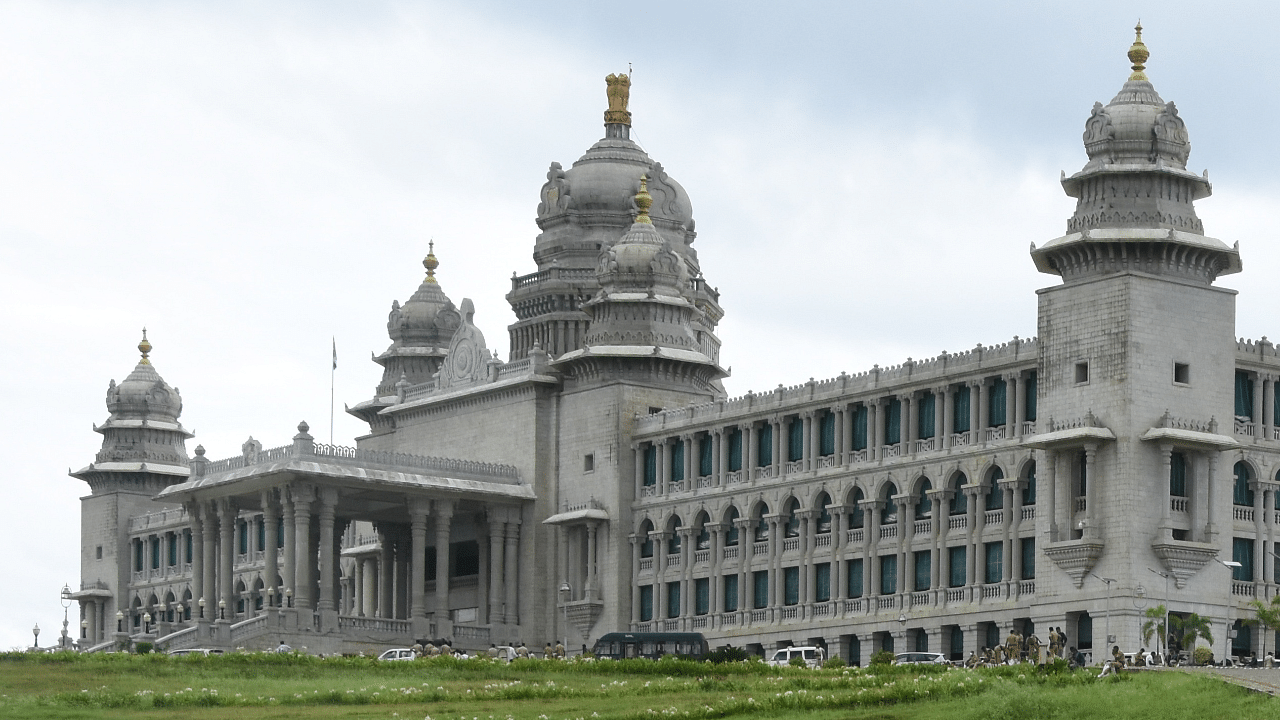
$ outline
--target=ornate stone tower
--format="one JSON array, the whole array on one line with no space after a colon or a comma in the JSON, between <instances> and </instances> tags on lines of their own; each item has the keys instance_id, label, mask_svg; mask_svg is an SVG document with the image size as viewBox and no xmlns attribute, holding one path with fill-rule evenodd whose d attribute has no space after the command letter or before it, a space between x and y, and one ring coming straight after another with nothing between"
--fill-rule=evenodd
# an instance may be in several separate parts
<instances>
[{"instance_id":1,"label":"ornate stone tower","mask_svg":"<svg viewBox=\"0 0 1280 720\"><path fill-rule=\"evenodd\" d=\"M682 186L630 138L631 114L628 110L630 81L626 74L606 77L609 108L605 113L605 137L596 143L566 172L558 162L552 163L540 194L536 220L542 232L537 238L533 257L539 268L535 273L512 279L512 289L507 297L518 320L509 327L511 360L523 359L536 342L554 358L582 347L590 319L582 305L599 290L595 269L601 250L626 232L636 214L634 198L641 175L646 177L653 202L649 214L651 228L666 241L693 283L694 331L705 355L718 360L719 342L712 333L723 314L718 304L718 292L704 282L693 245L696 235L690 200Z\"/></svg>"},{"instance_id":2,"label":"ornate stone tower","mask_svg":"<svg viewBox=\"0 0 1280 720\"><path fill-rule=\"evenodd\" d=\"M1186 170L1191 143L1175 104L1162 100L1144 72L1148 53L1139 28L1128 54L1134 71L1109 105L1095 104L1083 133L1088 164L1061 183L1078 204L1064 235L1030 252L1039 271L1061 277L1062 284L1039 290L1039 403L1045 425L1033 444L1044 449L1038 467L1048 518L1039 519L1040 547L1066 577L1044 566L1041 600L1059 598L1066 613L1078 612L1083 598L1101 598L1105 588L1095 577L1114 579L1114 613L1134 615L1139 603L1156 606L1168 578L1175 607L1209 616L1221 614L1227 599L1224 569L1209 561L1231 546L1219 533L1231 524L1229 471L1217 467L1220 451L1236 444L1215 426L1232 415L1234 352L1234 291L1213 286L1218 276L1241 271L1238 250L1205 235L1192 203L1211 194L1208 178ZM1121 630L1120 645L1137 647L1136 622L1112 619L1112 631Z\"/></svg>"},{"instance_id":3,"label":"ornate stone tower","mask_svg":"<svg viewBox=\"0 0 1280 720\"><path fill-rule=\"evenodd\" d=\"M389 421L379 416L377 412L393 402L401 379L409 386L429 381L440 368L448 353L449 341L462 322L459 311L443 291L434 274L440 263L434 254L434 242L429 243L429 253L423 261L427 274L417 291L402 305L397 301L393 301L387 324L391 345L373 360L384 368L382 379L376 389L374 398L347 410L368 423L375 434L390 430Z\"/></svg>"},{"instance_id":4,"label":"ornate stone tower","mask_svg":"<svg viewBox=\"0 0 1280 720\"><path fill-rule=\"evenodd\" d=\"M106 397L109 419L93 429L103 436L102 447L90 465L70 475L88 483L91 493L82 498L82 588L77 597L85 607L91 629L112 628L116 610L127 610L128 598L124 597L131 573L141 558L130 557L130 519L166 508L151 499L165 487L187 480L189 472L185 441L193 436L179 422L182 406L179 392L160 377L148 358L152 347L144 332L138 347L142 359L120 385L111 380Z\"/></svg>"}]
</instances>

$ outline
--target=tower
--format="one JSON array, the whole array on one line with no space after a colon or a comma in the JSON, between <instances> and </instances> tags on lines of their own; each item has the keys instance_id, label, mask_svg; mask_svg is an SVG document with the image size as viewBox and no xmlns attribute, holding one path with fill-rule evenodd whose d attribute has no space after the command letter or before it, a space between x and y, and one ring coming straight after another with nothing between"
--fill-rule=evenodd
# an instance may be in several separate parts
<instances>
[{"instance_id":1,"label":"tower","mask_svg":"<svg viewBox=\"0 0 1280 720\"><path fill-rule=\"evenodd\" d=\"M1040 414L1047 421L1032 445L1043 449L1040 476L1054 492L1046 493L1048 522L1040 524L1045 555L1074 582L1045 583L1041 599L1078 606L1083 595L1101 595L1103 577L1116 581L1117 611L1133 614L1140 601L1156 606L1167 581L1173 603L1206 615L1220 612L1229 599L1215 560L1225 548L1222 530L1231 524L1228 470L1219 467L1219 454L1238 443L1216 426L1231 416L1233 395L1235 291L1214 286L1219 276L1241 271L1238 249L1205 235L1193 203L1212 193L1207 177L1188 171L1189 135L1174 103L1163 101L1144 72L1149 55L1139 27L1129 53L1133 72L1110 104L1095 103L1082 136L1089 160L1080 172L1061 180L1066 193L1078 201L1065 235L1030 251L1038 271L1059 276L1062 284L1038 290ZM1138 639L1122 632L1121 645L1136 644ZM1140 623L1125 623L1130 635Z\"/></svg>"},{"instance_id":2,"label":"tower","mask_svg":"<svg viewBox=\"0 0 1280 720\"><path fill-rule=\"evenodd\" d=\"M88 626L86 639L92 644L105 639L118 611L129 613L129 600L126 595L132 573L146 573L167 548L130 544L130 523L167 507L151 499L165 487L187 480L189 469L185 441L194 436L179 424L182 404L178 389L166 384L148 358L152 347L144 332L138 347L142 357L131 373L118 385L112 379L105 399L110 418L94 430L103 436L102 447L91 464L70 475L88 483L91 493L81 499L81 590L73 595L81 603Z\"/></svg>"}]
</instances>

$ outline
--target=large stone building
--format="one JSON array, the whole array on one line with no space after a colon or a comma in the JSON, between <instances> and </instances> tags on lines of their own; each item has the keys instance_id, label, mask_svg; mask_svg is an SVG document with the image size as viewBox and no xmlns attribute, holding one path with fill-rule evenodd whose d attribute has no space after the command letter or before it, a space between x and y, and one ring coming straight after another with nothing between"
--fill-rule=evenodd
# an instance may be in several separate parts
<instances>
[{"instance_id":1,"label":"large stone building","mask_svg":"<svg viewBox=\"0 0 1280 720\"><path fill-rule=\"evenodd\" d=\"M568 169L552 163L537 208L536 272L511 279L510 357L504 362L488 350L468 299L455 306L437 281L434 251L421 287L387 319L391 346L375 359L385 370L373 397L349 409L370 426L354 449L316 443L303 423L289 444L267 450L251 438L237 457L216 461L186 454L180 399L144 355L132 374L108 391L103 448L93 463L74 474L92 488L83 501L82 647L101 647L124 635L156 636L162 645L272 646L282 638L313 651L350 651L443 636L462 648L567 636L572 647L619 629L704 632L712 643L762 648L815 641L854 661L885 648L962 653L997 642L1013 626L1045 636L1052 625L1083 648L1102 645L1107 634L1136 650L1144 609L1168 602L1172 611L1206 616L1239 650L1258 645L1257 630L1240 624L1247 600L1274 594L1280 432L1275 385L1280 366L1274 345L1234 338L1235 293L1215 282L1242 269L1237 248L1205 235L1193 203L1211 194L1207 178L1187 170L1189 135L1174 103L1162 100L1142 70L1148 53L1139 36L1129 52L1134 70L1110 104L1095 104L1084 128L1088 164L1061 184L1079 202L1063 236L1031 247L1031 262L1053 282L1038 292L1038 336L732 399L725 395L715 330L723 310L699 263L690 196L631 139L627 76L609 76L605 136Z\"/></svg>"}]
</instances>

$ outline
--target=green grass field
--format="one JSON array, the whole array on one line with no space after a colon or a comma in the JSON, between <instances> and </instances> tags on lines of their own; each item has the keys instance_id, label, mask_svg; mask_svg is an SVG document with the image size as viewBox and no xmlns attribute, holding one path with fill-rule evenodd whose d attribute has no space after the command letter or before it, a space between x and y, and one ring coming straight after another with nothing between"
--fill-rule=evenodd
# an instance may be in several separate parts
<instances>
[{"instance_id":1,"label":"green grass field","mask_svg":"<svg viewBox=\"0 0 1280 720\"><path fill-rule=\"evenodd\" d=\"M0 654L0 717L5 718L290 718L430 718L434 720L662 720L668 718L947 718L993 720L1029 718L1226 719L1280 718L1278 701L1208 678L1168 671L1133 674L1097 681L1090 672L1040 671L1024 666L972 671L911 666L817 671L769 668L759 663L709 664L675 660L584 663L531 660L504 665L477 659L381 663L365 658L322 659L298 655L251 654L216 657L171 658L159 655L10 654Z\"/></svg>"}]
</instances>

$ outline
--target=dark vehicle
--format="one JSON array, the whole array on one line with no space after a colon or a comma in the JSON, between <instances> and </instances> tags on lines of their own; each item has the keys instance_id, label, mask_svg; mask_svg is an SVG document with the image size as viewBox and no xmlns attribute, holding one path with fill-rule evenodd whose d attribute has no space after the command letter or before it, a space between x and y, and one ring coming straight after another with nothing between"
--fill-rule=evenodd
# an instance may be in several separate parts
<instances>
[{"instance_id":1,"label":"dark vehicle","mask_svg":"<svg viewBox=\"0 0 1280 720\"><path fill-rule=\"evenodd\" d=\"M638 658L657 659L667 655L676 655L700 659L708 652L708 644L704 636L700 633L624 632L604 634L597 642L594 649L595 658L619 659Z\"/></svg>"}]
</instances>

